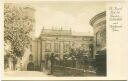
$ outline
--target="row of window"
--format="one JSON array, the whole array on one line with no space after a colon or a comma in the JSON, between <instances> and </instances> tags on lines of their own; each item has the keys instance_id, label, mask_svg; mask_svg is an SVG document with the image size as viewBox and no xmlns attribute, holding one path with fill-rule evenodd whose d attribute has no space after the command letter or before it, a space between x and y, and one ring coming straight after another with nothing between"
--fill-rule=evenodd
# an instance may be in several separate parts
<instances>
[{"instance_id":1,"label":"row of window","mask_svg":"<svg viewBox=\"0 0 128 81\"><path fill-rule=\"evenodd\" d=\"M52 44L53 43L48 42L44 44L46 45L45 46L41 48L44 49L45 52L51 52L53 50L55 51L53 52L60 53L62 48L63 53L65 53L69 51L70 47L74 47L73 48L75 47L76 48L80 46L80 48L89 49L89 46L85 44L77 44L73 43L71 46L70 42L64 42L62 46L60 42L58 43L54 43L53 47ZM32 45L30 45L30 50L32 53Z\"/></svg>"},{"instance_id":2,"label":"row of window","mask_svg":"<svg viewBox=\"0 0 128 81\"><path fill-rule=\"evenodd\" d=\"M62 43L54 43L54 47L52 48L51 43L45 43L45 52L52 52L50 51L54 48L54 52L59 53L61 52L61 48L63 48L62 52L63 51L65 53L69 51L70 47L71 47L69 42L65 43L61 46L60 44ZM80 48L81 48L89 50L89 46L85 44L80 44ZM73 47L77 46L75 45L71 46Z\"/></svg>"},{"instance_id":3,"label":"row of window","mask_svg":"<svg viewBox=\"0 0 128 81\"><path fill-rule=\"evenodd\" d=\"M61 50L60 43L54 43L54 48L54 52L59 53L60 53L60 48ZM51 47L51 43L45 43L45 52L50 52L53 48ZM67 43L66 45L66 42L63 46L63 52L67 52L69 49L69 44Z\"/></svg>"}]
</instances>

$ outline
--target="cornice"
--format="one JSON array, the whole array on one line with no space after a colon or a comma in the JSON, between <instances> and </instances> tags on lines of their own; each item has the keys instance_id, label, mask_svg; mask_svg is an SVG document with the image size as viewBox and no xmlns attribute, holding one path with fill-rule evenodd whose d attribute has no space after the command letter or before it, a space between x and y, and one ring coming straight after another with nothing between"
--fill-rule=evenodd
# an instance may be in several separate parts
<instances>
[{"instance_id":1,"label":"cornice","mask_svg":"<svg viewBox=\"0 0 128 81\"><path fill-rule=\"evenodd\" d=\"M103 12L102 12L94 16L90 21L91 22L89 22L92 27L93 27L93 23L94 24L96 20L101 19L101 18L106 16L106 11L105 11Z\"/></svg>"}]
</instances>

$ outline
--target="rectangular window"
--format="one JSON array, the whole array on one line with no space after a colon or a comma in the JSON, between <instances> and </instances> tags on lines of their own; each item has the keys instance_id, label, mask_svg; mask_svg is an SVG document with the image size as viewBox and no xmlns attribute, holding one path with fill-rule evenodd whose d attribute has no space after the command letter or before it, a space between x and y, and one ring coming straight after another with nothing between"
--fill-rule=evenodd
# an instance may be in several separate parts
<instances>
[{"instance_id":1,"label":"rectangular window","mask_svg":"<svg viewBox=\"0 0 128 81\"><path fill-rule=\"evenodd\" d=\"M96 44L97 46L100 45L100 35L98 31L96 34Z\"/></svg>"},{"instance_id":2,"label":"rectangular window","mask_svg":"<svg viewBox=\"0 0 128 81\"><path fill-rule=\"evenodd\" d=\"M45 43L45 50L46 52L50 52L51 50L51 43Z\"/></svg>"},{"instance_id":3,"label":"rectangular window","mask_svg":"<svg viewBox=\"0 0 128 81\"><path fill-rule=\"evenodd\" d=\"M54 51L57 53L61 52L60 51L60 44L59 43L55 43L54 46Z\"/></svg>"},{"instance_id":4,"label":"rectangular window","mask_svg":"<svg viewBox=\"0 0 128 81\"><path fill-rule=\"evenodd\" d=\"M65 42L63 45L63 51L64 53L69 51L69 43Z\"/></svg>"}]
</instances>

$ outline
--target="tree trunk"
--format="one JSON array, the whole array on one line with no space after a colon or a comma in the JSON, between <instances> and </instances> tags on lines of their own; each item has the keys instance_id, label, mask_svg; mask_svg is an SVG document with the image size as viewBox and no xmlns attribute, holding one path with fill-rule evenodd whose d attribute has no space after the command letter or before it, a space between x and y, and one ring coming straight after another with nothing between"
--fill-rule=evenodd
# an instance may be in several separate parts
<instances>
[{"instance_id":1,"label":"tree trunk","mask_svg":"<svg viewBox=\"0 0 128 81\"><path fill-rule=\"evenodd\" d=\"M9 57L9 70L14 70L13 62L13 58L11 57Z\"/></svg>"}]
</instances>

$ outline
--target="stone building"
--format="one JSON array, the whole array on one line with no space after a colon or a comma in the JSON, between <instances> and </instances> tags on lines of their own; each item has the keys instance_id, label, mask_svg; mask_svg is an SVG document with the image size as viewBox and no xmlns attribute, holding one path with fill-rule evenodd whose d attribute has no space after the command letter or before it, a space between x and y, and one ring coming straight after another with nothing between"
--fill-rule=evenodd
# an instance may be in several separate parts
<instances>
[{"instance_id":1,"label":"stone building","mask_svg":"<svg viewBox=\"0 0 128 81\"><path fill-rule=\"evenodd\" d=\"M97 75L105 76L106 74L106 12L101 12L103 13L100 13L95 16L91 19L90 24L93 28L94 34L94 55L96 63L95 62L97 70L96 71Z\"/></svg>"},{"instance_id":2,"label":"stone building","mask_svg":"<svg viewBox=\"0 0 128 81\"><path fill-rule=\"evenodd\" d=\"M106 12L101 12L103 13L100 13L95 16L90 20L90 24L93 28L94 34L94 50L95 48L94 53L95 55L98 54L99 51L104 51L105 54L106 50Z\"/></svg>"},{"instance_id":3,"label":"stone building","mask_svg":"<svg viewBox=\"0 0 128 81\"><path fill-rule=\"evenodd\" d=\"M42 29L42 31L39 37L40 38L38 38L34 40L33 41L31 47L32 54L31 56L32 58L30 59L32 59L35 70L37 69L39 70L41 66L41 62L45 60L46 55L48 55L52 53L57 54L61 60L62 58L63 60L63 55L69 53L70 48L74 49L81 48L79 49L84 50L86 51L86 55L88 56L93 54L90 54L90 51L94 49L91 48L93 40L93 36L84 36L76 34L73 34L71 30L67 30L59 29L60 30L52 29Z\"/></svg>"}]
</instances>

